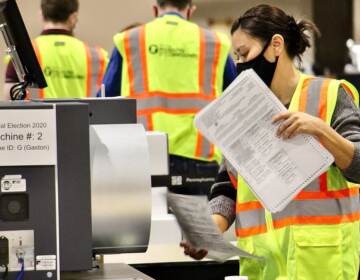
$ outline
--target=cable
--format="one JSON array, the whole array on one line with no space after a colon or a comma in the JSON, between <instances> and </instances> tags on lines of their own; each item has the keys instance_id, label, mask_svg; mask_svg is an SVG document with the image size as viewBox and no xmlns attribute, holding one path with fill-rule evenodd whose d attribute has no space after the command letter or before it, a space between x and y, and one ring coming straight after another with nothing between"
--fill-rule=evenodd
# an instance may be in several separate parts
<instances>
[{"instance_id":1,"label":"cable","mask_svg":"<svg viewBox=\"0 0 360 280\"><path fill-rule=\"evenodd\" d=\"M23 85L21 84L14 84L16 85L12 86L10 90L10 94L11 100L19 100L18 96L22 93L22 89Z\"/></svg>"},{"instance_id":2,"label":"cable","mask_svg":"<svg viewBox=\"0 0 360 280\"><path fill-rule=\"evenodd\" d=\"M5 236L0 236L0 268L2 269L0 275L1 275L0 278L2 280L6 280L8 275L9 256L9 242L7 237Z\"/></svg>"},{"instance_id":3,"label":"cable","mask_svg":"<svg viewBox=\"0 0 360 280\"><path fill-rule=\"evenodd\" d=\"M21 262L21 269L17 276L16 275L16 280L22 280L25 274L24 260L23 258L19 258L18 260L20 264Z\"/></svg>"},{"instance_id":4,"label":"cable","mask_svg":"<svg viewBox=\"0 0 360 280\"><path fill-rule=\"evenodd\" d=\"M26 87L27 87L29 83L27 82L21 82L12 86L10 90L10 94L11 100L24 100L26 97Z\"/></svg>"},{"instance_id":5,"label":"cable","mask_svg":"<svg viewBox=\"0 0 360 280\"><path fill-rule=\"evenodd\" d=\"M3 274L0 279L2 280L6 280L8 275L8 266L7 265L2 265L4 266L0 266L5 268L5 272L4 270Z\"/></svg>"},{"instance_id":6,"label":"cable","mask_svg":"<svg viewBox=\"0 0 360 280\"><path fill-rule=\"evenodd\" d=\"M23 82L17 83L11 87L10 92L11 101L12 100L23 100L25 99L27 94L26 89L30 84L30 82L29 81L25 81Z\"/></svg>"}]
</instances>

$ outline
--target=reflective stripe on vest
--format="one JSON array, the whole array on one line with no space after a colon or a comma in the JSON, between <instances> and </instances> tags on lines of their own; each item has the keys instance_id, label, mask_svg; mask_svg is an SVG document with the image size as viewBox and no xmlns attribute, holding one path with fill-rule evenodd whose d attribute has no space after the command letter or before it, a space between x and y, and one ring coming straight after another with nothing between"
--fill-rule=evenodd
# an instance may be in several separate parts
<instances>
[{"instance_id":1,"label":"reflective stripe on vest","mask_svg":"<svg viewBox=\"0 0 360 280\"><path fill-rule=\"evenodd\" d=\"M137 98L137 108L138 122L142 123L147 130L153 130L153 119L152 114L163 112L164 113L179 115L188 114L194 115L216 98L217 70L220 54L220 41L215 33L199 28L200 32L199 78L199 92L189 92L183 93L175 92L173 93L149 91L149 73L147 73L146 40L145 25L125 32L124 35L124 48L126 55L127 68L129 80L129 97L133 97ZM214 145L209 142L198 132L196 138L196 144L194 158L205 158L211 160L214 155Z\"/></svg>"},{"instance_id":2,"label":"reflective stripe on vest","mask_svg":"<svg viewBox=\"0 0 360 280\"><path fill-rule=\"evenodd\" d=\"M258 234L266 232L266 224L265 213L264 209L260 208L256 209L238 212L236 216L236 232L237 236L242 237L246 237L250 235Z\"/></svg>"},{"instance_id":3,"label":"reflective stripe on vest","mask_svg":"<svg viewBox=\"0 0 360 280\"><path fill-rule=\"evenodd\" d=\"M86 82L84 92L76 95L72 97L96 97L96 92L100 89L102 81L106 68L106 56L100 48L95 47L90 47L84 43L84 50L86 54ZM46 88L44 89L30 89L32 99L40 99L47 98L46 94L47 90ZM46 68L45 67L40 50L38 44L34 39L33 45L38 61L42 69ZM68 94L67 97L71 97L71 94Z\"/></svg>"},{"instance_id":4,"label":"reflective stripe on vest","mask_svg":"<svg viewBox=\"0 0 360 280\"><path fill-rule=\"evenodd\" d=\"M273 220L274 228L280 228L288 225L297 224L334 224L346 222L352 222L358 220L360 216L360 207L358 194L358 190L356 195L339 199L329 199L307 200L293 200L286 208L286 210L273 214Z\"/></svg>"},{"instance_id":5,"label":"reflective stripe on vest","mask_svg":"<svg viewBox=\"0 0 360 280\"><path fill-rule=\"evenodd\" d=\"M237 172L235 168L228 160L224 159L224 163L226 167L228 174L230 178L230 180L235 189L237 189L237 185L238 177Z\"/></svg>"},{"instance_id":6,"label":"reflective stripe on vest","mask_svg":"<svg viewBox=\"0 0 360 280\"><path fill-rule=\"evenodd\" d=\"M200 29L200 59L199 66L200 64L199 75L199 85L200 95L204 94L203 95L214 98L216 97L216 77L217 67L219 59L220 53L220 41L216 34L208 30ZM205 139L199 131L197 136L197 140L195 156L200 157L212 158L214 153L214 145Z\"/></svg>"},{"instance_id":7,"label":"reflective stripe on vest","mask_svg":"<svg viewBox=\"0 0 360 280\"><path fill-rule=\"evenodd\" d=\"M89 97L91 96L95 98L97 93L100 89L102 81L102 77L104 76L105 70L105 59L104 55L99 48L95 47L90 47L85 44L84 44L87 54L87 85L86 96Z\"/></svg>"},{"instance_id":8,"label":"reflective stripe on vest","mask_svg":"<svg viewBox=\"0 0 360 280\"><path fill-rule=\"evenodd\" d=\"M45 95L44 96L45 90L46 89L30 89L31 97L31 98L36 99L43 99ZM38 45L35 40L32 43L34 50L40 66L43 70L43 66L42 57L40 53Z\"/></svg>"},{"instance_id":9,"label":"reflective stripe on vest","mask_svg":"<svg viewBox=\"0 0 360 280\"><path fill-rule=\"evenodd\" d=\"M93 65L93 69L95 69L96 70L92 72L98 75L94 77L94 82L96 79L96 86L93 87L96 88L96 91L94 96L96 96L97 92L101 89L102 81L105 74L107 61L106 55L101 48L97 47L95 47L94 50L95 50L97 55L93 57L96 57L96 61L95 65ZM94 60L95 62L95 59L93 59Z\"/></svg>"},{"instance_id":10,"label":"reflective stripe on vest","mask_svg":"<svg viewBox=\"0 0 360 280\"><path fill-rule=\"evenodd\" d=\"M354 184L347 182L336 167L332 166L328 171L312 182L282 211L278 213L272 214L272 226L276 229L287 226L297 224L334 224L357 221L360 217L359 188ZM318 117L330 124L335 105L333 98L336 102L338 88L342 82L334 80L318 78L308 78L303 81L300 95L292 100L298 98L298 110ZM237 213L236 222L236 231L239 238L266 232L265 210L258 201L238 201L236 207ZM240 184L238 192L238 200L240 191L250 191L247 186ZM357 92L352 91L352 96L357 97Z\"/></svg>"},{"instance_id":11,"label":"reflective stripe on vest","mask_svg":"<svg viewBox=\"0 0 360 280\"><path fill-rule=\"evenodd\" d=\"M137 108L139 115L145 115L154 112L158 112L160 109L162 112L187 113L197 113L200 109L209 104L210 101L199 98L195 98L200 96L189 97L186 95L177 94L177 96L171 95L166 96L166 95L151 95L144 97L138 97ZM146 102L140 102L145 99L146 99Z\"/></svg>"},{"instance_id":12,"label":"reflective stripe on vest","mask_svg":"<svg viewBox=\"0 0 360 280\"><path fill-rule=\"evenodd\" d=\"M219 59L220 46L220 42L215 33L208 30L200 29L200 60L199 83L199 88L202 93L207 96L211 96L215 97L216 93L216 70Z\"/></svg>"},{"instance_id":13,"label":"reflective stripe on vest","mask_svg":"<svg viewBox=\"0 0 360 280\"><path fill-rule=\"evenodd\" d=\"M314 180L306 187L304 189L305 192L319 192L320 190L320 178L317 178Z\"/></svg>"},{"instance_id":14,"label":"reflective stripe on vest","mask_svg":"<svg viewBox=\"0 0 360 280\"><path fill-rule=\"evenodd\" d=\"M359 95L357 89L350 83L345 80L341 80L341 83L346 92L351 96L354 101L354 103L357 105L355 106L359 106Z\"/></svg>"},{"instance_id":15,"label":"reflective stripe on vest","mask_svg":"<svg viewBox=\"0 0 360 280\"><path fill-rule=\"evenodd\" d=\"M125 51L127 54L126 59L127 57L128 73L130 85L130 92L129 97L135 97L141 95L148 92L147 74L145 46L145 30L144 26L141 27L132 29L132 30L125 32Z\"/></svg>"}]
</instances>

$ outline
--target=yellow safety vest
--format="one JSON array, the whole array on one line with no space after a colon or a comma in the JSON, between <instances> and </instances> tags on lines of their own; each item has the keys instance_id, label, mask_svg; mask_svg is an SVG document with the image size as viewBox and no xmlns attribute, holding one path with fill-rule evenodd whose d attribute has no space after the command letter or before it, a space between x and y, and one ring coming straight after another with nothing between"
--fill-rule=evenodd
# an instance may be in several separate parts
<instances>
[{"instance_id":1,"label":"yellow safety vest","mask_svg":"<svg viewBox=\"0 0 360 280\"><path fill-rule=\"evenodd\" d=\"M33 41L33 45L39 62L43 71L48 87L40 90L31 90L31 98L35 99L52 98L74 98L95 97L101 85L102 80L108 61L108 56L106 51L97 47L96 48L90 47L85 43L74 37L66 35L59 35L44 35L40 36Z\"/></svg>"},{"instance_id":2,"label":"yellow safety vest","mask_svg":"<svg viewBox=\"0 0 360 280\"><path fill-rule=\"evenodd\" d=\"M138 121L144 125L147 130L161 131L167 133L169 138L169 154L207 161L215 160L220 161L221 157L220 152L204 138L193 125L194 115L222 93L224 68L229 52L230 44L227 38L223 35L203 29L195 24L185 20L176 15L165 15L143 26L115 35L114 41L123 59L121 96L137 98L137 111Z\"/></svg>"},{"instance_id":3,"label":"yellow safety vest","mask_svg":"<svg viewBox=\"0 0 360 280\"><path fill-rule=\"evenodd\" d=\"M257 279L345 279L357 279L359 261L358 252L360 210L359 195L359 186L347 181L338 168L334 164L329 170L307 186L283 211L273 214L265 210L253 194L244 180L239 175L237 189L236 218L236 231L239 247L250 252L265 257L264 263L243 259L239 262L241 275L248 275L250 280ZM316 78L303 75L294 94L288 111L301 111L320 118L330 125L337 100L338 89L341 84L353 98L354 102L359 106L359 95L353 86L347 82L330 79Z\"/></svg>"}]
</instances>

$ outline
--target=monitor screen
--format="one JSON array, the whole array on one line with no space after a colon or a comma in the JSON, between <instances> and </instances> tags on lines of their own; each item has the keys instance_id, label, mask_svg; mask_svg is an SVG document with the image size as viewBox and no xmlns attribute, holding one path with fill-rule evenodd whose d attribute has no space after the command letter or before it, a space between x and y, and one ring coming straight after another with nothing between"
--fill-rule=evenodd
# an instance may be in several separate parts
<instances>
[{"instance_id":1,"label":"monitor screen","mask_svg":"<svg viewBox=\"0 0 360 280\"><path fill-rule=\"evenodd\" d=\"M15 0L0 0L0 29L4 38L7 47L7 51L11 57L16 71L20 81L21 81L18 86L20 91L23 90L18 99L24 99L26 94L25 90L27 86L38 88L43 88L47 86L44 76L38 61L21 15Z\"/></svg>"}]
</instances>

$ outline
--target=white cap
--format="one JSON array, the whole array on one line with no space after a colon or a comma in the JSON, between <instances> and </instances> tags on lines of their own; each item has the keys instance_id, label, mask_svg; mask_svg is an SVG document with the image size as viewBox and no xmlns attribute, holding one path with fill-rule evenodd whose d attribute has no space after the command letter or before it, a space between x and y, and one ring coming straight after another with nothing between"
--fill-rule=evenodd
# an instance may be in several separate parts
<instances>
[{"instance_id":1,"label":"white cap","mask_svg":"<svg viewBox=\"0 0 360 280\"><path fill-rule=\"evenodd\" d=\"M228 276L224 278L226 279L224 280L248 280L248 276Z\"/></svg>"}]
</instances>

